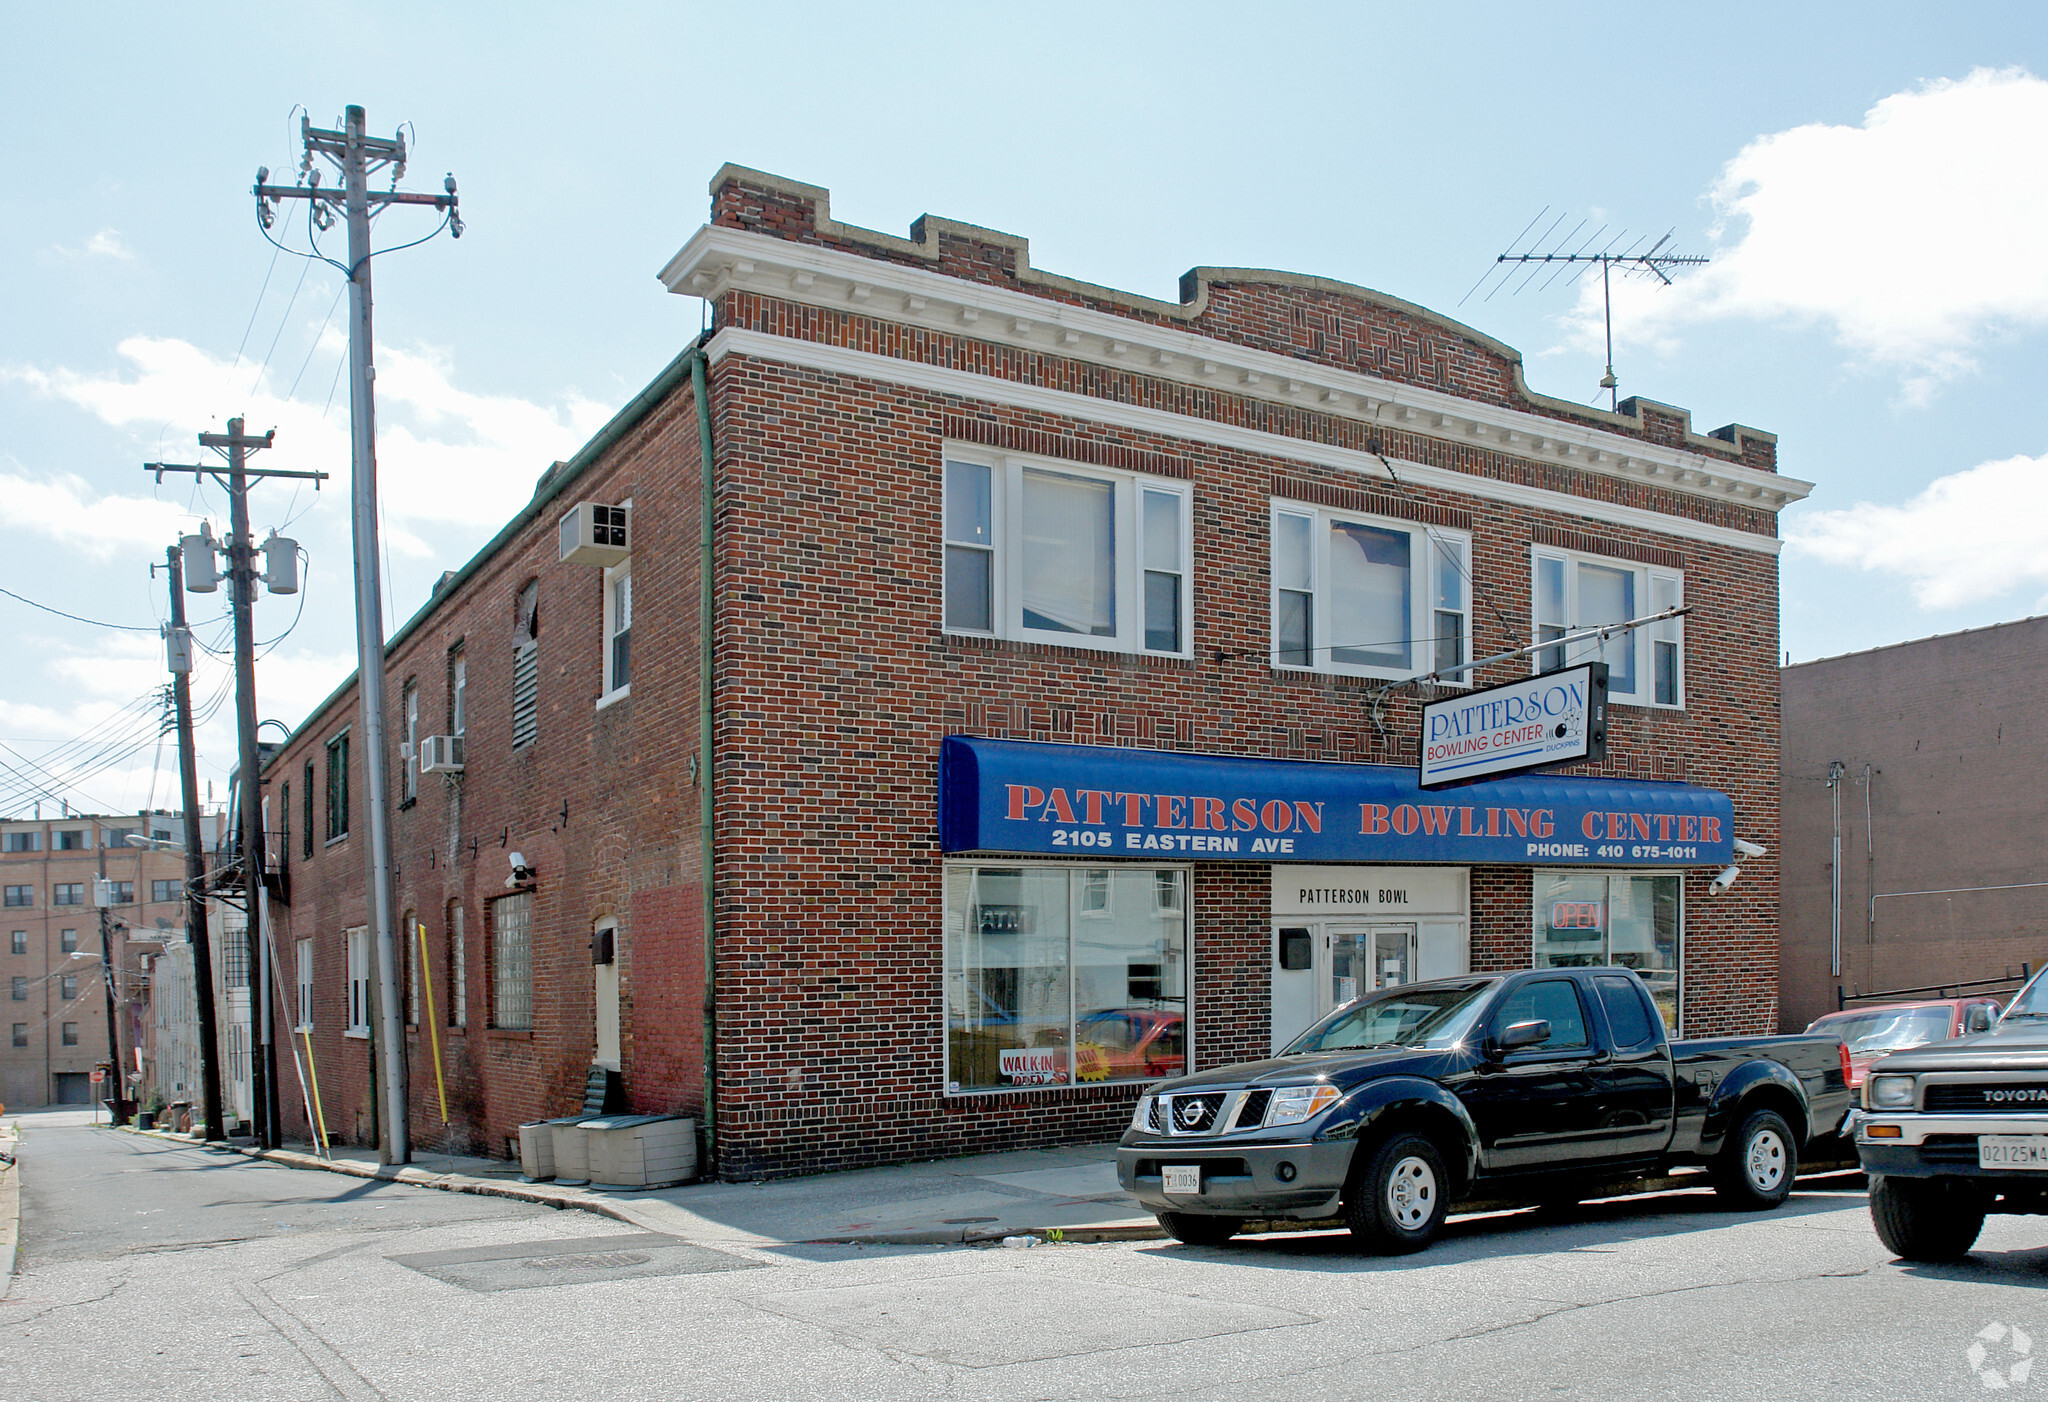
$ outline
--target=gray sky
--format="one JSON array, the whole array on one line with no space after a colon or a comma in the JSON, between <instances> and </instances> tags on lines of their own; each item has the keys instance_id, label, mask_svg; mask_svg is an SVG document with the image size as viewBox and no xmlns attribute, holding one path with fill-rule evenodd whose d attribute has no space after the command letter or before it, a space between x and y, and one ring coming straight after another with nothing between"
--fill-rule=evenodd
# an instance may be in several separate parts
<instances>
[{"instance_id":1,"label":"gray sky","mask_svg":"<svg viewBox=\"0 0 2048 1402\"><path fill-rule=\"evenodd\" d=\"M1598 305L1582 284L1459 300L1538 210L1656 235L1716 260L1672 289L1627 288L1615 311L1621 390L1689 408L1700 429L1735 421L1779 433L1781 470L1819 484L1784 520L1783 645L1802 660L2041 612L2048 592L2048 439L2040 406L2048 323L2048 13L2031 4L1682 7L1063 5L993 7L362 5L339 11L200 3L163 10L13 6L0 15L0 122L0 587L83 617L152 630L166 603L148 567L199 516L225 520L222 494L143 476L144 459L195 460L194 435L240 413L279 436L269 464L337 473L321 494L265 486L253 498L258 533L286 524L311 557L305 595L258 604L260 713L294 724L353 667L348 560L346 395L331 397L343 348L338 274L264 243L247 192L257 166L296 168L298 103L322 126L358 102L379 135L409 123L412 190L458 176L469 232L381 258L376 269L380 442L392 620L401 621L528 496L537 473L575 448L700 329L702 304L663 292L654 274L706 216L708 177L728 159L831 188L836 217L898 234L925 211L1028 236L1037 267L1159 297L1193 264L1275 267L1357 282L1456 316L1524 351L1535 390L1590 402L1601 370ZM53 797L118 810L175 800L174 753L157 750L147 694L164 679L154 634L75 624L0 596L0 618L16 640L0 702L0 764L78 765L65 784L0 773L0 813ZM201 730L202 771L218 780L233 763L227 705ZM429 233L428 216L398 209L378 226L380 246ZM219 594L189 598L204 641L225 643ZM195 681L202 706L226 695L211 658Z\"/></svg>"}]
</instances>

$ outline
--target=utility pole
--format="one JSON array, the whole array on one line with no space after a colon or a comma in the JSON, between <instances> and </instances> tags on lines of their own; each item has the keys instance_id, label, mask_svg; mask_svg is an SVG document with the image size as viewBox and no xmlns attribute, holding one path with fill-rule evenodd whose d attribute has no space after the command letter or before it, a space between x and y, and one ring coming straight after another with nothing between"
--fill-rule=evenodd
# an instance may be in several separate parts
<instances>
[{"instance_id":1,"label":"utility pole","mask_svg":"<svg viewBox=\"0 0 2048 1402\"><path fill-rule=\"evenodd\" d=\"M446 213L446 226L458 239L464 229L457 211L456 182L449 174L440 197L395 190L408 158L403 137L368 137L363 107L347 106L342 131L315 129L302 117L302 184L289 187L269 185L267 168L259 169L255 188L260 222L269 229L279 199L305 199L315 228L331 227L338 202L347 222L348 263L339 266L349 279L352 448L351 503L358 652L358 689L368 839L366 846L369 910L377 954L379 993L379 1057L384 1107L379 1157L387 1164L405 1164L410 1158L405 1049L395 930L384 705L385 666L376 485L370 217L390 204L427 205ZM343 178L340 190L322 190L314 156L333 162ZM367 188L371 173L390 167L394 189L374 193Z\"/></svg>"},{"instance_id":2,"label":"utility pole","mask_svg":"<svg viewBox=\"0 0 2048 1402\"><path fill-rule=\"evenodd\" d=\"M119 1045L115 1007L116 989L106 875L104 828L95 833L94 847L97 853L97 877L94 893L99 921L106 1014L106 1025L110 1065L109 1078L113 1099L110 1109L110 1123L116 1127L126 1124L123 1089L125 1080Z\"/></svg>"},{"instance_id":3,"label":"utility pole","mask_svg":"<svg viewBox=\"0 0 2048 1402\"><path fill-rule=\"evenodd\" d=\"M225 544L235 640L239 786L237 800L254 1054L251 1059L252 1102L259 1145L276 1148L281 1144L270 975L258 901L264 870L264 836L262 828L254 671L253 602L260 573L253 563L258 552L250 528L247 495L250 478L286 477L322 481L329 474L303 471L267 470L251 474L246 466L246 453L274 445L275 429L261 436L245 434L243 418L230 419L227 434L199 434L200 445L226 455L225 483L230 499L230 535ZM151 463L144 466L160 480L166 471L223 479L218 466ZM211 580L211 540L203 535L186 538L185 548L208 550L207 575ZM292 588L296 588L296 544L273 536L291 552Z\"/></svg>"},{"instance_id":4,"label":"utility pole","mask_svg":"<svg viewBox=\"0 0 2048 1402\"><path fill-rule=\"evenodd\" d=\"M185 613L182 550L172 545L166 549L171 615L169 645L178 741L185 845L185 888L188 940L193 956L202 1081L202 1106L207 1142L225 1138L209 923L204 888L205 869L190 696L191 648Z\"/></svg>"}]
</instances>

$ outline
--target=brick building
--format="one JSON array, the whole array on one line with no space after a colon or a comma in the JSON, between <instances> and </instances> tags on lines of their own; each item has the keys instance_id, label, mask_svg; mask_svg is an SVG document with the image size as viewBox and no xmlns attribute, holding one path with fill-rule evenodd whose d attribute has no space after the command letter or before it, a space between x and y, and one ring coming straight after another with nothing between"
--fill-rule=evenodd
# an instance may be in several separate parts
<instances>
[{"instance_id":1,"label":"brick building","mask_svg":"<svg viewBox=\"0 0 2048 1402\"><path fill-rule=\"evenodd\" d=\"M1431 312L1361 288L1298 274L1200 268L1164 303L1037 272L1019 238L927 216L903 239L833 222L823 190L728 166L713 180L711 217L661 273L669 290L709 301L712 327L576 456L541 475L530 504L389 642L394 782L415 1134L439 1143L434 1033L457 1136L499 1150L519 1122L570 1108L593 1061L617 1068L635 1108L709 1113L720 1174L783 1172L1115 1135L1145 1078L1266 1053L1335 1002L1392 978L1611 959L1640 967L1686 1032L1764 1032L1777 1024L1775 859L1756 859L1728 896L1703 894L1735 835L1777 845L1777 510L1808 487L1777 474L1773 436L1736 426L1697 435L1684 411L1634 399L1610 413L1531 394L1515 351ZM334 1133L373 1133L368 946L352 684L318 708L265 771L270 833L290 859L290 905L278 911ZM1562 662L1606 661L1612 688L1605 762L1428 793L1417 790L1418 674L1685 603L1689 617L1576 645ZM1481 670L1482 687L1532 674L1527 656ZM630 548L603 546L618 506L630 508Z\"/></svg>"},{"instance_id":2,"label":"brick building","mask_svg":"<svg viewBox=\"0 0 2048 1402\"><path fill-rule=\"evenodd\" d=\"M134 1070L134 1048L153 1044L146 1016L151 961L162 951L162 940L130 937L184 932L184 852L134 846L128 837L183 843L182 816L161 811L129 815L68 815L52 819L17 819L0 822L0 885L5 885L0 917L7 943L0 946L0 978L5 980L7 1038L0 1045L0 1102L16 1107L93 1101L88 1074L108 1060L100 917L93 886L102 875L112 883L110 913L117 988L116 1021L125 1071Z\"/></svg>"},{"instance_id":3,"label":"brick building","mask_svg":"<svg viewBox=\"0 0 2048 1402\"><path fill-rule=\"evenodd\" d=\"M2048 768L2048 739L2031 717L2032 698L2048 685L2048 618L2035 617L1786 667L1782 674L1783 869L1780 974L1781 1020L1789 1030L1837 1008L1837 996L2000 977L2048 961L2048 817L2044 815L2040 777Z\"/></svg>"}]
</instances>

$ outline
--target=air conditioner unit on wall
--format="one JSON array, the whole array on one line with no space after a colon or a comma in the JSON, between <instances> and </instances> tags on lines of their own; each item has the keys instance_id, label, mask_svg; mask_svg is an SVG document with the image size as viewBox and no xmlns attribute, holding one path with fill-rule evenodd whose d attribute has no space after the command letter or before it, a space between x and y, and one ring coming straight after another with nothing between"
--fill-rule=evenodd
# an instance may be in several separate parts
<instances>
[{"instance_id":1,"label":"air conditioner unit on wall","mask_svg":"<svg viewBox=\"0 0 2048 1402\"><path fill-rule=\"evenodd\" d=\"M630 507L586 502L578 504L560 520L559 557L564 562L608 567L618 565L631 556Z\"/></svg>"},{"instance_id":2,"label":"air conditioner unit on wall","mask_svg":"<svg viewBox=\"0 0 2048 1402\"><path fill-rule=\"evenodd\" d=\"M419 741L419 769L421 773L458 773L463 771L464 739L460 736L427 736Z\"/></svg>"}]
</instances>

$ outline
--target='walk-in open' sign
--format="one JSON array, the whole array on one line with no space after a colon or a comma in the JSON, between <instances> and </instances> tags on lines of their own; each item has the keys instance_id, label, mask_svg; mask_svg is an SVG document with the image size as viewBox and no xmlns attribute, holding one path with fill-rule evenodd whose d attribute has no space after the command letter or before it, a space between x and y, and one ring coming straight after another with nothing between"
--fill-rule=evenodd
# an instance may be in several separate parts
<instances>
[{"instance_id":1,"label":"'walk-in open' sign","mask_svg":"<svg viewBox=\"0 0 2048 1402\"><path fill-rule=\"evenodd\" d=\"M1608 669L1604 663L1591 663L1425 704L1423 708L1419 784L1425 788L1509 772L1587 760L1596 762L1605 758Z\"/></svg>"}]
</instances>

